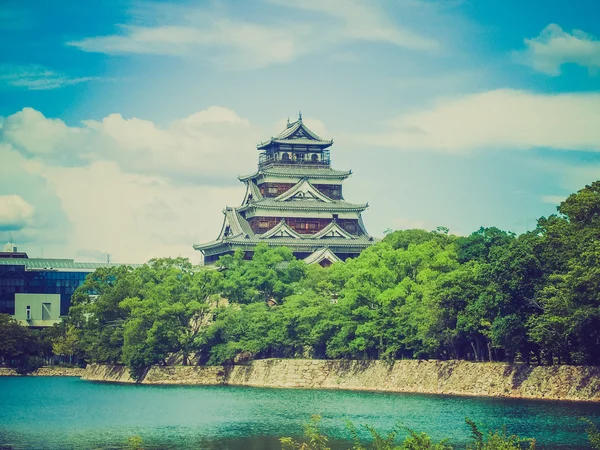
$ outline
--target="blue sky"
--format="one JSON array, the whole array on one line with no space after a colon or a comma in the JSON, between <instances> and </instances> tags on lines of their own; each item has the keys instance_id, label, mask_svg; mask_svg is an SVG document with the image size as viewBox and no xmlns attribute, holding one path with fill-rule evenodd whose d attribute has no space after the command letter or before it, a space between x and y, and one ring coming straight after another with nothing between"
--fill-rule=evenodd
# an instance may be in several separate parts
<instances>
[{"instance_id":1,"label":"blue sky","mask_svg":"<svg viewBox=\"0 0 600 450\"><path fill-rule=\"evenodd\" d=\"M235 176L253 171L256 165L256 143L276 133L300 110L313 130L336 141L331 153L335 167L355 172L344 187L347 200L371 204L364 216L369 232L380 237L385 229L446 226L456 233L467 234L482 226L496 226L519 233L533 227L538 216L553 214L559 200L600 177L600 4L596 1L539 1L307 0L136 2L118 0L93 2L3 1L0 6L0 38L4 44L0 62L0 232L13 235L20 247L35 256L76 257L81 260L110 259L125 262L141 262L153 256L185 256L199 260L191 244L213 239L219 231L223 206L239 204L244 191Z\"/></svg>"}]
</instances>

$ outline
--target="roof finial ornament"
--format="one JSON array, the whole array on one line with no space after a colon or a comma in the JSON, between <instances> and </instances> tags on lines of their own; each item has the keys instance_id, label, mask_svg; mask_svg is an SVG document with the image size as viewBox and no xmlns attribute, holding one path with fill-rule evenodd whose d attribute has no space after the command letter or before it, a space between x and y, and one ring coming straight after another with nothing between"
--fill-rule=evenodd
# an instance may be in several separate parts
<instances>
[{"instance_id":1,"label":"roof finial ornament","mask_svg":"<svg viewBox=\"0 0 600 450\"><path fill-rule=\"evenodd\" d=\"M302 113L300 110L299 113L298 119L301 123L302 119Z\"/></svg>"},{"instance_id":2,"label":"roof finial ornament","mask_svg":"<svg viewBox=\"0 0 600 450\"><path fill-rule=\"evenodd\" d=\"M291 125L290 122L290 118L288 115L287 122L287 127L288 129Z\"/></svg>"}]
</instances>

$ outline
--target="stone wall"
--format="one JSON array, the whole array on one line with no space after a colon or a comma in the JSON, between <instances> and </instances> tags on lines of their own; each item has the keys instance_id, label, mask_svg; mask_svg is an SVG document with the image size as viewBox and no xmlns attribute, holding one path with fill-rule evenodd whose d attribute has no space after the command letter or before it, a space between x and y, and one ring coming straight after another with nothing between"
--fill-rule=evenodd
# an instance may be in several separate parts
<instances>
[{"instance_id":1,"label":"stone wall","mask_svg":"<svg viewBox=\"0 0 600 450\"><path fill-rule=\"evenodd\" d=\"M82 368L70 368L54 366L45 366L47 367L42 367L27 375L34 376L66 376L81 377L86 370ZM0 367L0 376L19 376L15 369L11 368Z\"/></svg>"},{"instance_id":2,"label":"stone wall","mask_svg":"<svg viewBox=\"0 0 600 450\"><path fill-rule=\"evenodd\" d=\"M219 366L152 366L148 369L139 384L158 384L165 385L169 384L192 385L213 385L224 384L225 376L225 371L223 367ZM130 375L129 369L123 366L115 365L104 365L90 364L82 375L82 379L93 381L113 382L122 383L135 383L135 381Z\"/></svg>"},{"instance_id":3,"label":"stone wall","mask_svg":"<svg viewBox=\"0 0 600 450\"><path fill-rule=\"evenodd\" d=\"M463 361L425 361L411 360L397 361L391 364L379 361L264 360L245 366L236 366L228 375L226 384L237 385L275 387L291 387L359 390L483 396L493 396L600 401L600 368L594 367L560 366L540 367L517 364L489 363L475 363Z\"/></svg>"},{"instance_id":4,"label":"stone wall","mask_svg":"<svg viewBox=\"0 0 600 450\"><path fill-rule=\"evenodd\" d=\"M209 366L205 367L199 366L152 366L142 381L141 384L175 384L198 385L213 385L224 384L225 378L225 371L223 367L219 366Z\"/></svg>"},{"instance_id":5,"label":"stone wall","mask_svg":"<svg viewBox=\"0 0 600 450\"><path fill-rule=\"evenodd\" d=\"M256 360L249 364L230 367L168 366L152 366L140 383L147 384L227 385L284 388L310 388L464 395L595 401L600 401L600 367L560 366L540 367L518 364L490 363L475 363L463 361L427 361L407 360L390 363L379 361L363 361L275 359ZM89 365L82 378L89 380L133 383L128 371L125 367Z\"/></svg>"},{"instance_id":6,"label":"stone wall","mask_svg":"<svg viewBox=\"0 0 600 450\"><path fill-rule=\"evenodd\" d=\"M92 381L98 381L122 383L135 383L135 380L132 379L130 375L129 369L124 366L116 365L108 365L88 364L81 378Z\"/></svg>"}]
</instances>

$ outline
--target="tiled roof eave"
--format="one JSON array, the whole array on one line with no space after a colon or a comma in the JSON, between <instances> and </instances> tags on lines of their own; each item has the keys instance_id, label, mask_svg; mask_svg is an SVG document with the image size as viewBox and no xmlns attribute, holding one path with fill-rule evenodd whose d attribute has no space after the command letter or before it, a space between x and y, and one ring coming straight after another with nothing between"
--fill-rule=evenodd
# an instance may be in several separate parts
<instances>
[{"instance_id":1,"label":"tiled roof eave","mask_svg":"<svg viewBox=\"0 0 600 450\"><path fill-rule=\"evenodd\" d=\"M269 148L274 145L306 146L321 147L319 148L323 149L327 148L333 145L333 141L320 140L316 140L304 138L300 138L296 139L274 139L267 141L261 143L257 145L257 150L264 150Z\"/></svg>"},{"instance_id":2,"label":"tiled roof eave","mask_svg":"<svg viewBox=\"0 0 600 450\"><path fill-rule=\"evenodd\" d=\"M328 203L324 203L319 202L319 206L317 207L310 205L294 205L295 201L287 201L277 205L266 205L256 202L251 203L239 209L239 211L245 211L252 208L257 209L277 210L288 211L293 211L336 212L336 211L343 212L364 212L368 207L368 205L344 206L336 205L332 205Z\"/></svg>"},{"instance_id":3,"label":"tiled roof eave","mask_svg":"<svg viewBox=\"0 0 600 450\"><path fill-rule=\"evenodd\" d=\"M375 241L363 239L350 240L342 239L337 240L321 239L313 239L305 238L301 239L289 238L269 238L265 239L253 238L248 239L236 239L224 240L223 243L250 245L256 245L260 243L265 243L271 246L304 247L322 247L326 246L331 247L355 247L366 248L372 245Z\"/></svg>"},{"instance_id":4,"label":"tiled roof eave","mask_svg":"<svg viewBox=\"0 0 600 450\"><path fill-rule=\"evenodd\" d=\"M297 178L301 177L327 179L336 179L343 180L349 177L353 173L350 171L337 171L330 169L322 169L318 168L307 170L297 169L295 168L291 171L272 169L260 170L252 174L239 176L238 179L243 182L263 176L268 176L290 178Z\"/></svg>"},{"instance_id":5,"label":"tiled roof eave","mask_svg":"<svg viewBox=\"0 0 600 450\"><path fill-rule=\"evenodd\" d=\"M197 244L193 246L194 249L200 251L207 250L221 246L226 241L224 240L220 240L216 241L212 241L207 243L201 244Z\"/></svg>"}]
</instances>

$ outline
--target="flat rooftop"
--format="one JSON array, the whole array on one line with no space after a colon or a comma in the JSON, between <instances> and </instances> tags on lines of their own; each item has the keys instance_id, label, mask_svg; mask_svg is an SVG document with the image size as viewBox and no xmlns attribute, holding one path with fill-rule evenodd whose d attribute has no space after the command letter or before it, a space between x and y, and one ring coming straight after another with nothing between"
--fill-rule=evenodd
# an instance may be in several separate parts
<instances>
[{"instance_id":1,"label":"flat rooftop","mask_svg":"<svg viewBox=\"0 0 600 450\"><path fill-rule=\"evenodd\" d=\"M72 271L81 271L90 272L99 268L110 267L116 267L124 265L134 267L139 266L139 264L100 263L78 262L72 259L33 258L0 258L0 266L14 265L19 266L25 266L26 269L43 270Z\"/></svg>"}]
</instances>

